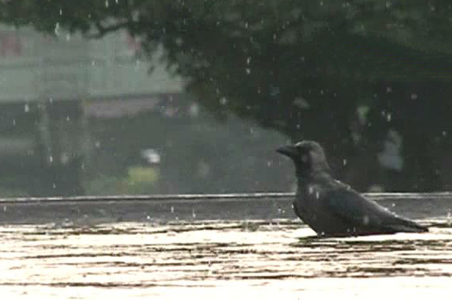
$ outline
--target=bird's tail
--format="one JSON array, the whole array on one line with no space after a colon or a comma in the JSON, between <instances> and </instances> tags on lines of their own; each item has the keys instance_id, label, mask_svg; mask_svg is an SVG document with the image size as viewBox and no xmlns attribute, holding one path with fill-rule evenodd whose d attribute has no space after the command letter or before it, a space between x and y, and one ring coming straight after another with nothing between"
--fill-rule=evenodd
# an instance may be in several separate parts
<instances>
[{"instance_id":1,"label":"bird's tail","mask_svg":"<svg viewBox=\"0 0 452 300\"><path fill-rule=\"evenodd\" d=\"M428 232L429 230L427 227L416 223L410 220L402 218L400 218L396 224L391 224L391 228L400 232Z\"/></svg>"}]
</instances>

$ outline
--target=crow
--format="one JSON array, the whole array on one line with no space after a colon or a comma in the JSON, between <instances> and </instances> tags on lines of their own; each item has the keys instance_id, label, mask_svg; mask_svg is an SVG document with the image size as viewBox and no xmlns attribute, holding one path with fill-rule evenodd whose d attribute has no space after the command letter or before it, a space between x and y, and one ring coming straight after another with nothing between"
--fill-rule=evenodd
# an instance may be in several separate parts
<instances>
[{"instance_id":1,"label":"crow","mask_svg":"<svg viewBox=\"0 0 452 300\"><path fill-rule=\"evenodd\" d=\"M302 141L292 145L288 145L278 148L276 151L292 159L294 163L298 183L296 196L293 205L295 213L304 223L308 225L320 236L329 236L333 237L344 236L353 236L379 234L390 234L400 232L428 232L427 228L407 219L401 217L374 202L364 197L347 185L333 178L323 149L316 141Z\"/></svg>"}]
</instances>

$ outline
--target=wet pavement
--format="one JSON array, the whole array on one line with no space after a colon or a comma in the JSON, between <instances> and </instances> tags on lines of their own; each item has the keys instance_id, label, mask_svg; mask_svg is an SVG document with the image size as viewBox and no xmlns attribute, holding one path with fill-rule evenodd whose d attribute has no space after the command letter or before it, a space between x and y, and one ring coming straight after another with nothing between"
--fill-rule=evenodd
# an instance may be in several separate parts
<instances>
[{"instance_id":1,"label":"wet pavement","mask_svg":"<svg viewBox=\"0 0 452 300\"><path fill-rule=\"evenodd\" d=\"M147 223L121 223L82 227L65 227L50 225L9 225L0 227L1 242L0 247L0 293L3 299L99 299L107 297L111 299L200 299L210 298L223 299L232 297L243 299L256 296L262 299L273 299L280 296L286 299L302 299L307 296L326 297L333 296L337 299L353 298L380 299L385 295L424 299L436 296L441 297L452 291L452 229L444 222L438 222L427 234L403 234L319 240L312 231L297 221L287 220L275 220L271 223L264 221L235 221L187 222L162 225Z\"/></svg>"},{"instance_id":2,"label":"wet pavement","mask_svg":"<svg viewBox=\"0 0 452 300\"><path fill-rule=\"evenodd\" d=\"M130 299L247 299L255 296L261 299L308 299L316 297L340 299L394 299L426 299L444 297L452 292L452 227L450 217L450 201L440 202L387 202L387 206L402 210L409 217L415 217L420 223L431 225L431 232L422 234L403 234L342 238L317 238L311 230L290 216L290 201L281 200L219 202L213 205L200 202L128 203L128 213L123 203L48 204L6 204L0 219L0 291L1 299ZM207 221L210 212L219 214L224 217ZM243 219L235 220L227 217L241 214ZM122 212L123 219L118 220L118 212ZM166 219L151 217L166 215ZM248 213L253 218L245 219Z\"/></svg>"}]
</instances>

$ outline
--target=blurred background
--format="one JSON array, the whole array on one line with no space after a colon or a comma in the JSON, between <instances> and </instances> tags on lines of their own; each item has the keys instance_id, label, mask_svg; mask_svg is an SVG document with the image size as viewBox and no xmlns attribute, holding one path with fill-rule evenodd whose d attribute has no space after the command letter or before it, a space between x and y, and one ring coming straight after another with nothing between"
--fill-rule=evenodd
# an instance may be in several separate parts
<instances>
[{"instance_id":1,"label":"blurred background","mask_svg":"<svg viewBox=\"0 0 452 300\"><path fill-rule=\"evenodd\" d=\"M258 191L288 191L294 188L293 166L273 151L279 145L303 139L317 140L324 146L335 175L361 191L439 191L452 189L452 14L450 1L332 1L246 0L238 1L96 0L81 2L69 0L52 1L17 0L0 2L0 197L27 196L253 192Z\"/></svg>"}]
</instances>

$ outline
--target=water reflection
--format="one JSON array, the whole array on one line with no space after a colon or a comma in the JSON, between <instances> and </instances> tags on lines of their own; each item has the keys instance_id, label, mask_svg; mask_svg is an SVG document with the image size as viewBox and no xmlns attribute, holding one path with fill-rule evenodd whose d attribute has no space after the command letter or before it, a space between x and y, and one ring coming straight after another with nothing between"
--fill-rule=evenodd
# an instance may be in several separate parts
<instances>
[{"instance_id":1,"label":"water reflection","mask_svg":"<svg viewBox=\"0 0 452 300\"><path fill-rule=\"evenodd\" d=\"M83 285L95 288L100 286L121 287L146 287L150 284L157 286L189 286L195 282L207 282L216 287L221 286L223 280L229 280L230 284L281 283L285 280L307 278L325 283L327 279L350 278L393 278L422 277L425 285L432 289L444 278L451 277L451 228L434 228L431 233L419 234L402 234L353 238L323 239L312 237L313 232L307 228L300 228L299 224L287 221L277 225L269 225L266 221L242 222L215 222L194 222L173 224L169 226L152 224L128 223L90 227L56 228L45 226L18 226L0 227L1 232L7 242L0 249L0 255L5 256L1 268L10 275L0 282L0 286L43 285L58 287L64 282L67 287ZM293 291L299 285L293 284L286 287ZM359 285L352 288L353 292L360 290ZM64 274L57 271L64 270Z\"/></svg>"},{"instance_id":2,"label":"water reflection","mask_svg":"<svg viewBox=\"0 0 452 300\"><path fill-rule=\"evenodd\" d=\"M242 3L197 1L109 1L98 0L85 7L72 2L44 5L9 1L0 4L0 42L1 96L0 163L2 195L46 195L270 191L290 189L290 166L272 154L273 148L289 139L296 140L304 138L318 140L327 149L331 164L338 176L362 191L429 191L450 189L451 114L452 108L449 104L451 64L449 18L439 7L418 4L388 5L387 1L373 0L364 6L357 2L340 3L336 1L266 2L246 1Z\"/></svg>"}]
</instances>

